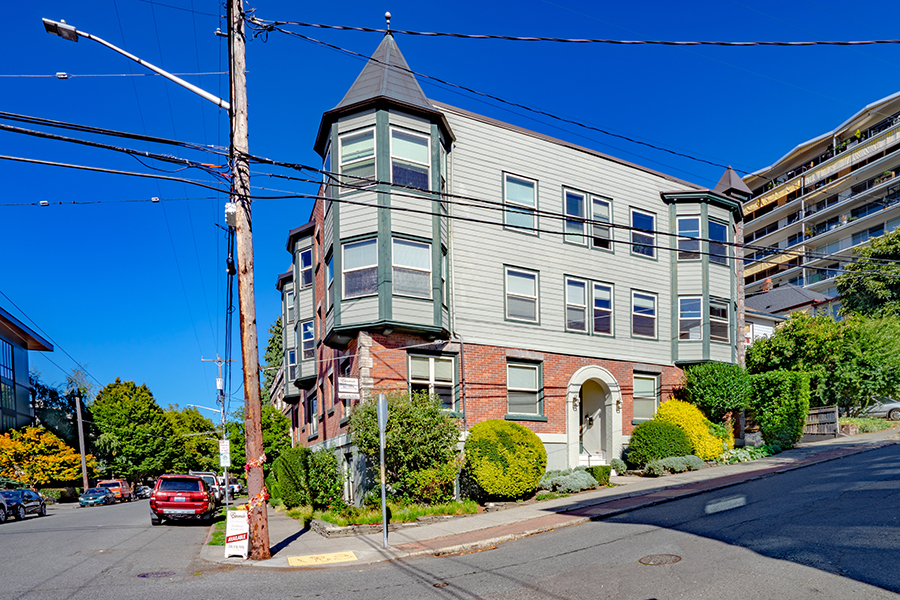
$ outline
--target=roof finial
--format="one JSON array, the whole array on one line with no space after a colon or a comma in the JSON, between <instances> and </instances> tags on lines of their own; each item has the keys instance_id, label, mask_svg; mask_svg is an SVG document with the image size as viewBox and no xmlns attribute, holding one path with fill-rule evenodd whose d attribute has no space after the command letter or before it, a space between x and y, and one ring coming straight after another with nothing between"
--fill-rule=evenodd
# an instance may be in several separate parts
<instances>
[{"instance_id":1,"label":"roof finial","mask_svg":"<svg viewBox=\"0 0 900 600\"><path fill-rule=\"evenodd\" d=\"M390 31L391 14L390 12L386 12L384 16L386 21L388 33L389 35Z\"/></svg>"}]
</instances>

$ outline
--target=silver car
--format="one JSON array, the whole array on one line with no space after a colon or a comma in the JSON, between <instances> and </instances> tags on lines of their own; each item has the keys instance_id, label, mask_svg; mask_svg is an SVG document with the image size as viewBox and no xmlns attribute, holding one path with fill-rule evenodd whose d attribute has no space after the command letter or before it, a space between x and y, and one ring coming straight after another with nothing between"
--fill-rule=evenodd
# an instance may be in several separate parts
<instances>
[{"instance_id":1,"label":"silver car","mask_svg":"<svg viewBox=\"0 0 900 600\"><path fill-rule=\"evenodd\" d=\"M893 421L900 421L900 400L883 397L876 399L874 403L863 411L862 416L886 418Z\"/></svg>"}]
</instances>

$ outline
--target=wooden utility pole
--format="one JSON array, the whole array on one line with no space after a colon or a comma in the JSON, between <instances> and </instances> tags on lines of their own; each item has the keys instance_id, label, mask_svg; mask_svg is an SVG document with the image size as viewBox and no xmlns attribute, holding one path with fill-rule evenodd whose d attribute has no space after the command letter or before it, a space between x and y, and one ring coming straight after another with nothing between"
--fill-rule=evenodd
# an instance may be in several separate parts
<instances>
[{"instance_id":1,"label":"wooden utility pole","mask_svg":"<svg viewBox=\"0 0 900 600\"><path fill-rule=\"evenodd\" d=\"M86 464L85 447L83 429L82 416L80 392L76 392L75 399L76 417L77 421L79 445L80 450L83 490L87 490L89 488Z\"/></svg>"},{"instance_id":2,"label":"wooden utility pole","mask_svg":"<svg viewBox=\"0 0 900 600\"><path fill-rule=\"evenodd\" d=\"M257 327L255 310L254 269L248 153L248 136L244 20L242 0L228 0L230 70L232 191L232 198L237 206L235 236L238 261L239 311L245 405L245 429L248 491L252 508L249 512L250 544L249 559L260 560L271 558L265 498L260 497L264 490L263 458L264 452L262 440Z\"/></svg>"}]
</instances>

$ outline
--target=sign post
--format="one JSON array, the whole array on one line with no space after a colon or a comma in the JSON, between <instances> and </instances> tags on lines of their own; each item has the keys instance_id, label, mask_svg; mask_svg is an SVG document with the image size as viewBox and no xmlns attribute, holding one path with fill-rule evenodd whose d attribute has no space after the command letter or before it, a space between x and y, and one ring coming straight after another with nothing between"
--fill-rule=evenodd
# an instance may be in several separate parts
<instances>
[{"instance_id":1,"label":"sign post","mask_svg":"<svg viewBox=\"0 0 900 600\"><path fill-rule=\"evenodd\" d=\"M382 510L383 530L383 548L388 548L388 523L386 501L385 450L385 433L388 416L388 409L386 397L384 393L378 394L377 411L377 420L379 429L380 441L380 465Z\"/></svg>"}]
</instances>

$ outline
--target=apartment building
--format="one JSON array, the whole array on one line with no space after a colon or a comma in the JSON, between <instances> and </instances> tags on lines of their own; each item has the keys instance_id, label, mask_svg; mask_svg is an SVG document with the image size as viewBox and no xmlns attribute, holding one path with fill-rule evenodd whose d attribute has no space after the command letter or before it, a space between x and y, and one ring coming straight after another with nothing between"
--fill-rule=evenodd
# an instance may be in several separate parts
<instances>
[{"instance_id":1,"label":"apartment building","mask_svg":"<svg viewBox=\"0 0 900 600\"><path fill-rule=\"evenodd\" d=\"M32 399L33 391L29 376L28 351L53 352L53 345L0 307L0 434L16 429L34 424L34 411Z\"/></svg>"},{"instance_id":2,"label":"apartment building","mask_svg":"<svg viewBox=\"0 0 900 600\"><path fill-rule=\"evenodd\" d=\"M754 195L744 206L744 237L746 258L759 262L747 262L744 273L747 295L761 291L767 279L776 287L786 284L801 286L833 298L837 293L833 280L856 248L900 225L900 123L900 92L868 105L836 128L797 146L773 165L743 178Z\"/></svg>"},{"instance_id":3,"label":"apartment building","mask_svg":"<svg viewBox=\"0 0 900 600\"><path fill-rule=\"evenodd\" d=\"M346 426L358 399L386 390L426 391L438 395L447 411L459 417L463 431L486 419L508 419L533 429L546 445L549 469L604 463L621 454L635 424L650 418L679 382L683 365L710 360L737 362L742 335L738 322L738 274L733 246L748 188L730 169L714 191L605 154L426 98L392 36L387 34L338 106L323 115L315 145L327 173L309 222L288 233L292 270L279 278L285 326L285 402L294 404L300 444L333 448L345 461L353 480L359 482L363 466L353 453Z\"/></svg>"}]
</instances>

